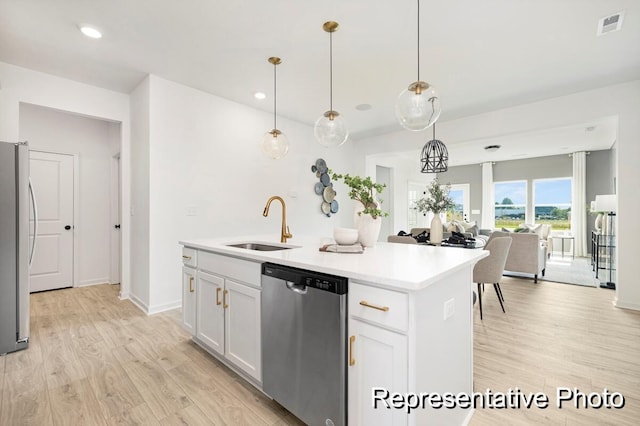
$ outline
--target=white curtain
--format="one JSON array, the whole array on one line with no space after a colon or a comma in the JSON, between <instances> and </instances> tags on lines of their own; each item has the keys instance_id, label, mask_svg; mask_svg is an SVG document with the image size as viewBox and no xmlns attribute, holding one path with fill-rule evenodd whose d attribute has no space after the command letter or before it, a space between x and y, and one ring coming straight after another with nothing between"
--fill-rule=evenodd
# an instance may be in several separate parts
<instances>
[{"instance_id":1,"label":"white curtain","mask_svg":"<svg viewBox=\"0 0 640 426\"><path fill-rule=\"evenodd\" d=\"M495 201L492 162L482 163L482 203L481 224L481 228L494 230L495 224Z\"/></svg>"},{"instance_id":2,"label":"white curtain","mask_svg":"<svg viewBox=\"0 0 640 426\"><path fill-rule=\"evenodd\" d=\"M573 175L572 194L571 217L571 228L574 239L574 244L575 256L587 256L587 247L586 222L587 218L586 211L586 152L575 152L573 155Z\"/></svg>"}]
</instances>

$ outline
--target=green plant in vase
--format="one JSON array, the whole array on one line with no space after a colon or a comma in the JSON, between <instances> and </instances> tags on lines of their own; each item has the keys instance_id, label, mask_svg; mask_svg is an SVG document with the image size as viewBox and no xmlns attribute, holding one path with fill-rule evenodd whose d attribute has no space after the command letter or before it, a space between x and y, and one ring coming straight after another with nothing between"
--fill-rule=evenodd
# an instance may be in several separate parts
<instances>
[{"instance_id":1,"label":"green plant in vase","mask_svg":"<svg viewBox=\"0 0 640 426\"><path fill-rule=\"evenodd\" d=\"M382 200L376 198L376 194L380 194L387 185L373 182L370 177L364 177L338 174L330 170L331 178L336 181L341 180L349 187L348 196L353 200L358 201L363 207L354 217L355 225L358 231L358 241L365 247L371 247L375 245L380 233L381 227L381 217L388 217L388 212L383 211L380 207Z\"/></svg>"},{"instance_id":2,"label":"green plant in vase","mask_svg":"<svg viewBox=\"0 0 640 426\"><path fill-rule=\"evenodd\" d=\"M437 178L434 178L427 187L427 192L428 196L420 199L416 201L416 206L419 211L425 214L430 211L434 214L430 228L430 242L434 244L441 244L443 235L443 227L440 217L440 213L444 212L453 208L455 206L453 199L449 196L451 184L441 186Z\"/></svg>"},{"instance_id":3,"label":"green plant in vase","mask_svg":"<svg viewBox=\"0 0 640 426\"><path fill-rule=\"evenodd\" d=\"M431 212L437 215L448 210L449 210L455 206L453 199L449 196L451 185L447 184L443 186L439 184L437 177L431 181L427 188L428 197L420 199L416 201L416 208L423 213Z\"/></svg>"},{"instance_id":4,"label":"green plant in vase","mask_svg":"<svg viewBox=\"0 0 640 426\"><path fill-rule=\"evenodd\" d=\"M388 216L388 212L379 209L383 199L376 199L375 195L382 193L387 184L374 183L370 177L363 178L359 176L352 176L348 174L342 175L329 170L332 179L336 181L341 180L349 187L348 197L359 202L365 207L362 211L358 212L358 215L365 214L369 214L374 219Z\"/></svg>"}]
</instances>

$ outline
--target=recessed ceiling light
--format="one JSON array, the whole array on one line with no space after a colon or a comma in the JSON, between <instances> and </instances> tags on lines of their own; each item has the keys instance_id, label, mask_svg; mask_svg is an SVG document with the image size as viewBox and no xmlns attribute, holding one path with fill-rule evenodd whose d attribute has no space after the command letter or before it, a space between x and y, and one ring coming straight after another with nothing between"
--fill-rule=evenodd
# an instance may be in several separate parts
<instances>
[{"instance_id":1,"label":"recessed ceiling light","mask_svg":"<svg viewBox=\"0 0 640 426\"><path fill-rule=\"evenodd\" d=\"M372 109L372 106L369 104L363 103L365 104L360 104L355 106L355 109L359 111L366 111Z\"/></svg>"},{"instance_id":2,"label":"recessed ceiling light","mask_svg":"<svg viewBox=\"0 0 640 426\"><path fill-rule=\"evenodd\" d=\"M94 39L98 39L102 38L102 33L96 28L92 26L83 24L79 26L79 30L86 36Z\"/></svg>"},{"instance_id":3,"label":"recessed ceiling light","mask_svg":"<svg viewBox=\"0 0 640 426\"><path fill-rule=\"evenodd\" d=\"M253 96L254 96L255 99L262 100L266 98L266 94L262 92L254 92Z\"/></svg>"},{"instance_id":4,"label":"recessed ceiling light","mask_svg":"<svg viewBox=\"0 0 640 426\"><path fill-rule=\"evenodd\" d=\"M500 149L501 145L489 145L484 147L484 149L488 152L494 152Z\"/></svg>"}]
</instances>

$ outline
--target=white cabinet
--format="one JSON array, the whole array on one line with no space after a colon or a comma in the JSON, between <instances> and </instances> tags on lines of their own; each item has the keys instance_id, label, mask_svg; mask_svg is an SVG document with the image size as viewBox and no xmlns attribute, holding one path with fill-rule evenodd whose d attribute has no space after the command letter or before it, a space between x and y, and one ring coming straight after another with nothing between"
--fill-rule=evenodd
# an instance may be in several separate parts
<instances>
[{"instance_id":1,"label":"white cabinet","mask_svg":"<svg viewBox=\"0 0 640 426\"><path fill-rule=\"evenodd\" d=\"M189 332L193 337L196 333L196 302L197 298L196 293L196 270L184 265L182 275L182 297L183 301L182 306L182 320L184 329Z\"/></svg>"},{"instance_id":2,"label":"white cabinet","mask_svg":"<svg viewBox=\"0 0 640 426\"><path fill-rule=\"evenodd\" d=\"M260 284L261 272L259 263L199 250L187 251L186 247L183 251L183 260L186 264L197 259L197 271L187 267L183 267L183 322L189 331L187 324L195 324L192 333L195 341L210 352L260 383L262 379L261 368L261 345L260 318L261 296ZM190 284L195 280L195 290L190 293ZM194 317L194 321L186 318L187 312Z\"/></svg>"},{"instance_id":3,"label":"white cabinet","mask_svg":"<svg viewBox=\"0 0 640 426\"><path fill-rule=\"evenodd\" d=\"M386 389L390 391L403 393L407 392L407 381L408 377L407 364L408 355L407 350L407 336L378 327L352 318L349 322L348 411L349 425L407 425L408 417L405 411L396 409L388 409L382 404L375 410L372 404L372 388L377 387Z\"/></svg>"},{"instance_id":4,"label":"white cabinet","mask_svg":"<svg viewBox=\"0 0 640 426\"><path fill-rule=\"evenodd\" d=\"M383 402L375 409L372 404L372 390L375 386L393 392L406 393L408 388L408 338L405 334L408 329L408 294L364 285L351 281L349 287L349 323L348 398L349 425L358 425L382 424L387 425L407 425L408 417L405 411L396 409L387 409Z\"/></svg>"},{"instance_id":5,"label":"white cabinet","mask_svg":"<svg viewBox=\"0 0 640 426\"><path fill-rule=\"evenodd\" d=\"M223 304L224 294L224 279L220 277L198 270L197 283L197 330L196 337L211 350L216 352L221 355L224 355L224 310L225 304Z\"/></svg>"},{"instance_id":6,"label":"white cabinet","mask_svg":"<svg viewBox=\"0 0 640 426\"><path fill-rule=\"evenodd\" d=\"M373 388L384 388L390 392L399 394L433 392L471 395L473 391L472 321L471 286L472 266L451 273L444 279L436 281L423 290L404 292L374 287L349 280L349 318L348 403L349 426L388 425L419 426L427 424L442 425L468 424L473 413L472 409L456 408L434 409L427 407L414 410L409 414L402 408L386 408L385 402L380 402L376 410L373 406ZM392 397L386 400L392 405Z\"/></svg>"},{"instance_id":7,"label":"white cabinet","mask_svg":"<svg viewBox=\"0 0 640 426\"><path fill-rule=\"evenodd\" d=\"M260 290L226 279L225 286L227 307L225 311L225 357L255 379L261 382L261 336L260 329L261 307Z\"/></svg>"}]
</instances>

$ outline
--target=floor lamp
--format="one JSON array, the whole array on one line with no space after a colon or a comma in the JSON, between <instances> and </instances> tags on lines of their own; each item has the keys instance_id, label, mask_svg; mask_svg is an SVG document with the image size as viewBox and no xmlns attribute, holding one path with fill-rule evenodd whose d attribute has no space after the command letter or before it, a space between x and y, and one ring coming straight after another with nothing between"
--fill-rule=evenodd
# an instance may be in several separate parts
<instances>
[{"instance_id":1,"label":"floor lamp","mask_svg":"<svg viewBox=\"0 0 640 426\"><path fill-rule=\"evenodd\" d=\"M604 195L597 195L595 199L595 210L598 211L607 213L606 222L607 220L606 226L604 226L601 235L605 240L605 249L608 255L608 267L609 273L607 282L602 282L599 286L603 288L614 289L616 288L615 283L613 280L613 273L614 267L613 262L615 243L614 239L615 235L614 222L614 217L616 216L617 206L617 198L616 194L608 194Z\"/></svg>"}]
</instances>

